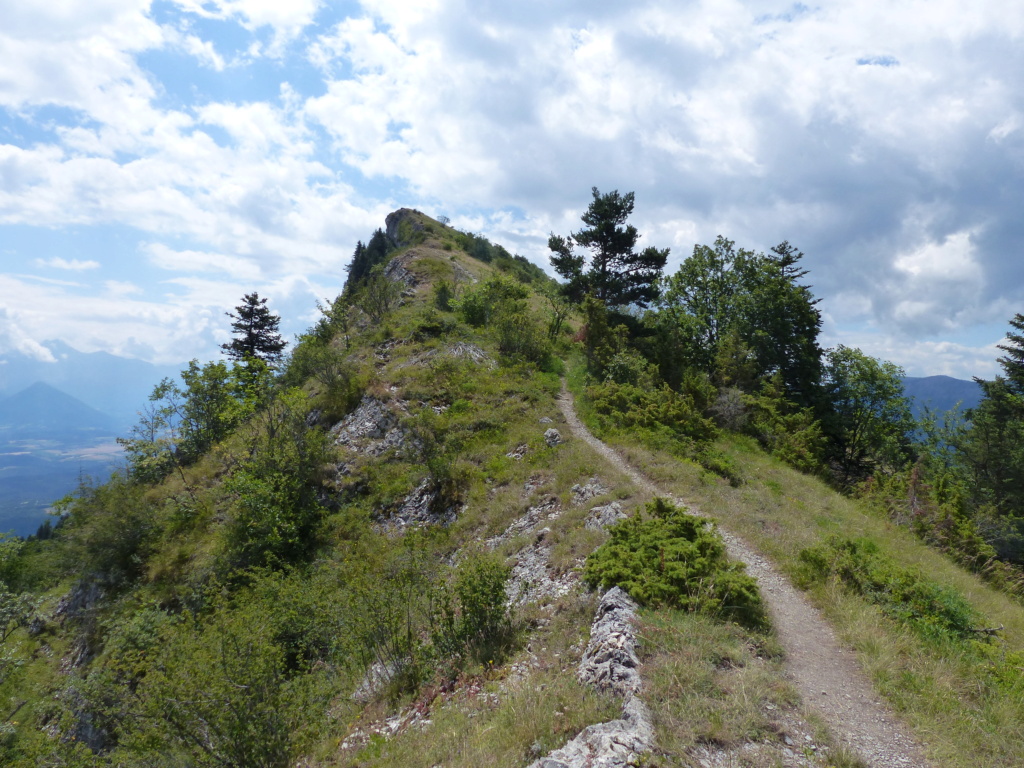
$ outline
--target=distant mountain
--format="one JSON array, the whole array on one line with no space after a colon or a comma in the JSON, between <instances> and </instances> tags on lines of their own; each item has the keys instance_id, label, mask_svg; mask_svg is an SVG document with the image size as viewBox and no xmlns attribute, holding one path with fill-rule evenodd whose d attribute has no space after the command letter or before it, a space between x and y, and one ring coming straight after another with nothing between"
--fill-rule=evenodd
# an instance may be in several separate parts
<instances>
[{"instance_id":1,"label":"distant mountain","mask_svg":"<svg viewBox=\"0 0 1024 768\"><path fill-rule=\"evenodd\" d=\"M982 390L976 382L969 380L963 380L941 375L925 377L904 377L904 391L907 397L912 398L912 410L915 417L920 417L926 405L933 411L941 412L951 410L959 403L962 411L977 406L982 396Z\"/></svg>"},{"instance_id":2,"label":"distant mountain","mask_svg":"<svg viewBox=\"0 0 1024 768\"><path fill-rule=\"evenodd\" d=\"M36 382L27 388L10 397L0 400L0 442L16 434L19 440L24 437L56 437L63 442L78 441L81 437L117 435L118 427L117 420L44 382Z\"/></svg>"},{"instance_id":3,"label":"distant mountain","mask_svg":"<svg viewBox=\"0 0 1024 768\"><path fill-rule=\"evenodd\" d=\"M108 478L112 467L122 455L114 439L120 432L117 420L46 383L36 382L21 391L0 401L0 532L12 531L23 536L34 532L46 518L46 511L54 501L75 489L83 477L91 477L101 482Z\"/></svg>"},{"instance_id":4,"label":"distant mountain","mask_svg":"<svg viewBox=\"0 0 1024 768\"><path fill-rule=\"evenodd\" d=\"M48 341L44 345L52 354L54 361L48 362L14 351L0 355L0 398L12 396L36 382L42 382L70 394L83 403L114 418L119 431L123 432L136 421L136 413L141 410L154 386L165 377L175 377L185 365L159 366L140 360L115 356L104 352L83 353L59 341Z\"/></svg>"}]
</instances>

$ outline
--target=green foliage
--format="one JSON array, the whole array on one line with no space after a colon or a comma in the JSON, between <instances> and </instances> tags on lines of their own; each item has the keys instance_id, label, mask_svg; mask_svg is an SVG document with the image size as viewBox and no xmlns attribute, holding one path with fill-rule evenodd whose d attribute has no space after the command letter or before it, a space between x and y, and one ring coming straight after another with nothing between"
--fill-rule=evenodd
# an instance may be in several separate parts
<instances>
[{"instance_id":1,"label":"green foliage","mask_svg":"<svg viewBox=\"0 0 1024 768\"><path fill-rule=\"evenodd\" d=\"M745 412L745 419L741 427L744 432L756 438L765 449L794 468L809 474L820 474L824 472L825 440L820 424L815 418L812 409L797 407L783 396L781 384L777 377L767 380L758 395L742 395L742 402Z\"/></svg>"},{"instance_id":2,"label":"green foliage","mask_svg":"<svg viewBox=\"0 0 1024 768\"><path fill-rule=\"evenodd\" d=\"M284 768L292 762L291 725L296 714L294 698L286 683L285 655L274 639L274 621L258 606L232 612L223 606L203 619L189 613L162 633L160 650L137 689L137 702L129 722L133 727L122 735L122 751L152 759L169 753L192 766L227 768Z\"/></svg>"},{"instance_id":3,"label":"green foliage","mask_svg":"<svg viewBox=\"0 0 1024 768\"><path fill-rule=\"evenodd\" d=\"M565 295L574 303L579 303L588 295L592 295L608 307L633 305L644 307L658 296L657 283L670 251L649 247L638 253L634 250L639 237L637 228L624 224L634 209L634 192L621 195L616 191L602 195L595 186L592 190L593 200L581 218L588 227L563 238L552 234L549 240L549 248L553 253L550 264L567 281L563 288ZM589 258L574 251L577 246L590 250Z\"/></svg>"},{"instance_id":4,"label":"green foliage","mask_svg":"<svg viewBox=\"0 0 1024 768\"><path fill-rule=\"evenodd\" d=\"M363 284L357 298L357 304L366 314L374 325L379 325L398 305L401 299L402 285L385 275L383 267L377 264L370 272Z\"/></svg>"},{"instance_id":5,"label":"green foliage","mask_svg":"<svg viewBox=\"0 0 1024 768\"><path fill-rule=\"evenodd\" d=\"M657 498L632 517L621 521L609 528L609 540L588 557L584 569L584 579L592 586L609 587L620 586L642 605L671 607L723 616L751 626L762 626L767 620L763 604L755 580L745 574L743 564L727 562L724 543L711 522L691 515L661 498Z\"/></svg>"},{"instance_id":6,"label":"green foliage","mask_svg":"<svg viewBox=\"0 0 1024 768\"><path fill-rule=\"evenodd\" d=\"M319 393L314 406L321 409L328 418L342 417L359 401L363 391L363 385L356 368L348 359L344 351L331 342L324 342L313 336L304 336L295 347L285 375L280 380L280 385L295 388L311 380L317 384Z\"/></svg>"},{"instance_id":7,"label":"green foliage","mask_svg":"<svg viewBox=\"0 0 1024 768\"><path fill-rule=\"evenodd\" d=\"M455 309L470 326L479 327L490 325L500 314L519 311L523 309L522 303L530 294L524 286L502 275L495 275L477 287L467 290L461 298L453 304Z\"/></svg>"},{"instance_id":8,"label":"green foliage","mask_svg":"<svg viewBox=\"0 0 1024 768\"><path fill-rule=\"evenodd\" d=\"M182 387L170 379L164 379L154 389L149 398L150 403L129 437L117 439L127 454L130 478L139 482L157 482L175 468L193 463L215 444L225 438L239 424L254 413L269 397L272 380L270 366L256 358L249 358L229 366L221 361L201 365L194 359L181 373Z\"/></svg>"},{"instance_id":9,"label":"green foliage","mask_svg":"<svg viewBox=\"0 0 1024 768\"><path fill-rule=\"evenodd\" d=\"M687 443L712 439L716 433L713 423L703 415L693 395L676 391L666 385L656 388L607 381L587 388L587 397L606 429L643 430L651 435Z\"/></svg>"},{"instance_id":10,"label":"green foliage","mask_svg":"<svg viewBox=\"0 0 1024 768\"><path fill-rule=\"evenodd\" d=\"M266 305L267 298L260 299L257 292L244 295L242 304L236 307L237 314L226 313L232 320L232 332L235 337L231 342L221 345L228 357L237 362L243 362L249 359L259 360L268 365L273 366L280 360L282 352L287 345L278 332L280 317L270 312Z\"/></svg>"},{"instance_id":11,"label":"green foliage","mask_svg":"<svg viewBox=\"0 0 1024 768\"><path fill-rule=\"evenodd\" d=\"M433 300L436 308L441 311L451 311L453 308L452 302L456 297L456 292L455 285L450 281L442 279L435 284Z\"/></svg>"},{"instance_id":12,"label":"green foliage","mask_svg":"<svg viewBox=\"0 0 1024 768\"><path fill-rule=\"evenodd\" d=\"M317 490L320 467L328 460L329 442L324 431L306 424L309 402L301 390L282 391L249 425L249 458L226 483L226 489L234 498L233 513L228 532L228 559L236 567L279 567L304 560L318 544L316 532L324 511L319 501Z\"/></svg>"},{"instance_id":13,"label":"green foliage","mask_svg":"<svg viewBox=\"0 0 1024 768\"><path fill-rule=\"evenodd\" d=\"M475 259L492 265L518 282L529 284L550 284L550 279L542 269L524 257L517 254L512 256L506 249L499 245L493 244L485 237L471 233L456 232L455 239L459 246Z\"/></svg>"},{"instance_id":14,"label":"green foliage","mask_svg":"<svg viewBox=\"0 0 1024 768\"><path fill-rule=\"evenodd\" d=\"M984 394L982 401L969 414L971 427L957 444L971 477L972 494L976 506L990 506L999 517L1024 517L1024 392L1017 391L1015 384L1008 378L998 377L992 381L980 381ZM1024 551L1018 553L1018 561L1024 563Z\"/></svg>"},{"instance_id":15,"label":"green foliage","mask_svg":"<svg viewBox=\"0 0 1024 768\"><path fill-rule=\"evenodd\" d=\"M37 596L27 592L19 593L8 591L7 586L0 580L0 685L2 685L13 672L25 662L20 642L13 636L16 630L26 626L37 616L41 601Z\"/></svg>"},{"instance_id":16,"label":"green foliage","mask_svg":"<svg viewBox=\"0 0 1024 768\"><path fill-rule=\"evenodd\" d=\"M873 471L893 471L906 465L911 455L911 436L915 427L908 401L903 393L903 370L892 363L871 358L859 350L840 345L828 351L826 357L824 390L826 395L826 409L822 419L825 433L829 439L829 458L833 462L840 482L846 484L864 478Z\"/></svg>"},{"instance_id":17,"label":"green foliage","mask_svg":"<svg viewBox=\"0 0 1024 768\"><path fill-rule=\"evenodd\" d=\"M999 559L1000 554L992 542L1007 545L1007 532L998 533L991 528L998 520L985 515L972 514L967 504L965 487L956 482L954 477L928 461L931 454L925 453L913 467L888 475L871 478L858 489L859 495L874 506L884 511L890 519L913 530L920 538L946 554L962 566L978 574L988 582L1020 598L1024 598L1024 568Z\"/></svg>"},{"instance_id":18,"label":"green foliage","mask_svg":"<svg viewBox=\"0 0 1024 768\"><path fill-rule=\"evenodd\" d=\"M494 331L499 349L503 354L528 360L542 365L550 355L550 344L534 319L527 303L529 292L522 284L502 275L495 275L478 287L468 290L453 305L465 322L474 327L491 327Z\"/></svg>"},{"instance_id":19,"label":"green foliage","mask_svg":"<svg viewBox=\"0 0 1024 768\"><path fill-rule=\"evenodd\" d=\"M833 578L880 607L885 613L905 623L924 636L934 638L949 637L961 639L971 637L977 616L967 601L956 591L927 579L920 571L899 565L895 560L881 553L873 541L864 538L854 539L835 537L824 544L802 550L799 556L802 569L801 577L806 584Z\"/></svg>"},{"instance_id":20,"label":"green foliage","mask_svg":"<svg viewBox=\"0 0 1024 768\"><path fill-rule=\"evenodd\" d=\"M463 663L468 660L483 665L501 664L511 648L515 634L515 627L509 612L506 592L510 571L507 565L494 555L476 553L464 558L437 591L431 631L431 637L435 652L441 658Z\"/></svg>"},{"instance_id":21,"label":"green foliage","mask_svg":"<svg viewBox=\"0 0 1024 768\"><path fill-rule=\"evenodd\" d=\"M666 279L658 310L646 321L656 332L659 362L664 378L674 384L681 371L692 367L710 374L719 385L750 391L756 381L778 374L787 398L805 407L814 403L821 372L821 351L817 343L822 318L809 288L796 282L806 274L795 266L803 254L784 242L767 255L736 248L734 242L719 236L713 246L697 245L675 274Z\"/></svg>"},{"instance_id":22,"label":"green foliage","mask_svg":"<svg viewBox=\"0 0 1024 768\"><path fill-rule=\"evenodd\" d=\"M390 250L386 235L379 227L373 234L366 246L359 240L352 257L346 268L347 277L343 295L348 296L354 295L370 276L374 268L383 265Z\"/></svg>"},{"instance_id":23,"label":"green foliage","mask_svg":"<svg viewBox=\"0 0 1024 768\"><path fill-rule=\"evenodd\" d=\"M160 531L152 502L146 498L144 487L115 472L108 482L97 486L82 482L76 493L61 500L58 509L66 517L59 530L59 539L63 545L62 552L67 572L80 576L97 575L110 585L124 586L142 575L148 559L154 551Z\"/></svg>"}]
</instances>

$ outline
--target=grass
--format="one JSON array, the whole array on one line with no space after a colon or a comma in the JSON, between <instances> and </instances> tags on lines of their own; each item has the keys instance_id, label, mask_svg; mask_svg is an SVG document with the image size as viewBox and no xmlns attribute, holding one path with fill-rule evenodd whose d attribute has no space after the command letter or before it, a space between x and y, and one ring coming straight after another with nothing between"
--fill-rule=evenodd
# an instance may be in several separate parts
<instances>
[{"instance_id":1,"label":"grass","mask_svg":"<svg viewBox=\"0 0 1024 768\"><path fill-rule=\"evenodd\" d=\"M995 642L934 640L923 637L870 603L831 582L812 587L808 595L835 627L841 640L854 648L877 689L912 728L937 766L969 768L976 766L1019 766L1024 746L1024 607L921 542L912 534L855 500L841 496L819 479L802 474L766 455L749 439L728 435L714 446L740 468L743 483L735 488L690 463L644 445L628 435L616 434L607 440L665 491L690 502L769 557L785 573L793 577L799 570L799 552L836 536L871 539L884 555L926 575L928 579L963 596L987 627L1005 627ZM584 403L580 415L588 417Z\"/></svg>"},{"instance_id":2,"label":"grass","mask_svg":"<svg viewBox=\"0 0 1024 768\"><path fill-rule=\"evenodd\" d=\"M461 680L457 691L425 703L429 724L413 726L391 739L377 737L364 746L339 750L317 762L316 766L357 766L427 768L437 765L471 768L490 766L497 768L519 768L563 745L586 726L619 717L621 702L578 683L574 673L585 643L579 631L589 624L596 602L592 597L581 600L575 597L556 601L549 610L532 609L532 619L541 626L531 635L528 647L503 668L491 670L475 678Z\"/></svg>"}]
</instances>

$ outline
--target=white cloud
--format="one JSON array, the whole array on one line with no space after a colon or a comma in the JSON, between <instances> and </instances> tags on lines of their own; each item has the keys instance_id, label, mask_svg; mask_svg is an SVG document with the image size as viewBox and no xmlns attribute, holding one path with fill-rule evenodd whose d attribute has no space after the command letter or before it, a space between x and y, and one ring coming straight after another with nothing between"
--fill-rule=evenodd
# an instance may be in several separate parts
<instances>
[{"instance_id":1,"label":"white cloud","mask_svg":"<svg viewBox=\"0 0 1024 768\"><path fill-rule=\"evenodd\" d=\"M6 308L0 306L0 353L16 351L43 362L55 362L55 359L50 351L25 333L11 312Z\"/></svg>"},{"instance_id":2,"label":"white cloud","mask_svg":"<svg viewBox=\"0 0 1024 768\"><path fill-rule=\"evenodd\" d=\"M170 323L182 323L182 346L208 337L218 325L196 326L217 291L252 282L300 297L341 282L350 250L400 204L444 211L456 221L545 264L547 233L576 230L591 187L637 191L636 223L648 244L673 247L673 264L720 233L758 250L788 238L806 252L810 278L837 328L884 329L892 344L929 343L1024 302L1024 266L1014 254L1024 235L1017 208L1024 188L1024 136L1021 130L1024 15L995 0L964 4L950 0L865 4L834 0L812 7L772 2L634 3L478 4L472 8L449 0L363 0L362 15L322 29L313 26L325 5L317 0L178 0L155 11L147 0L29 3L0 0L0 108L32 128L28 138L0 133L0 213L0 224L55 228L119 226L141 233L118 256L129 260L139 239L147 263L194 283L172 283ZM84 322L89 334L49 318L80 340L118 337L166 357L171 347L151 333L163 305L145 302L146 293L121 295L138 316ZM184 52L210 82L180 83L139 57L156 50ZM234 23L248 37L223 39L205 19ZM44 322L23 320L25 334L43 333ZM942 354L973 356L967 343ZM253 57L277 57L247 71ZM309 82L311 61L324 81ZM86 316L72 297L67 312Z\"/></svg>"},{"instance_id":3,"label":"white cloud","mask_svg":"<svg viewBox=\"0 0 1024 768\"><path fill-rule=\"evenodd\" d=\"M201 17L236 21L250 31L271 27L275 36L266 54L276 57L282 54L284 46L300 34L304 28L311 24L322 4L321 0L292 0L285 2L278 0L175 0L176 4L185 11ZM259 49L252 49L253 54Z\"/></svg>"},{"instance_id":4,"label":"white cloud","mask_svg":"<svg viewBox=\"0 0 1024 768\"><path fill-rule=\"evenodd\" d=\"M235 279L249 279L260 280L261 271L258 265L247 259L218 253L189 250L175 251L162 243L155 242L144 244L143 249L148 255L151 263L162 269L179 272L223 272Z\"/></svg>"},{"instance_id":5,"label":"white cloud","mask_svg":"<svg viewBox=\"0 0 1024 768\"><path fill-rule=\"evenodd\" d=\"M72 259L68 260L60 257L54 257L49 259L36 259L35 263L40 266L49 267L57 269L72 271L83 271L100 268L101 264L94 260L84 260Z\"/></svg>"},{"instance_id":6,"label":"white cloud","mask_svg":"<svg viewBox=\"0 0 1024 768\"><path fill-rule=\"evenodd\" d=\"M117 300L128 296L140 294L144 292L141 287L128 281L110 280L104 282L104 286L107 296L107 298Z\"/></svg>"}]
</instances>

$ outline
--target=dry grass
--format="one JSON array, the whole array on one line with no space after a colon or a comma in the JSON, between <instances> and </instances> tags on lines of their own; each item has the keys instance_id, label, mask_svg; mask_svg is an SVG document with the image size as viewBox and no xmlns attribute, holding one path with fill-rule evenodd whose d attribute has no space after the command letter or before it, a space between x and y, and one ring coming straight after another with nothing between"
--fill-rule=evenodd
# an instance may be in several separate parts
<instances>
[{"instance_id":1,"label":"dry grass","mask_svg":"<svg viewBox=\"0 0 1024 768\"><path fill-rule=\"evenodd\" d=\"M691 502L772 559L784 573L797 573L799 551L835 536L872 538L884 553L902 564L918 568L930 580L955 589L971 603L985 627L1005 627L998 641L988 646L970 642L939 642L925 640L863 600L834 585L817 586L809 594L837 630L841 639L852 646L880 692L910 725L937 766L968 768L979 766L1020 766L1024 748L1024 671L1012 655L1024 651L1024 607L962 569L906 531L852 499L842 497L817 478L805 476L766 455L742 437L720 441L718 447L739 466L745 482L736 488L710 478L698 468L619 437L615 446L665 490Z\"/></svg>"}]
</instances>

